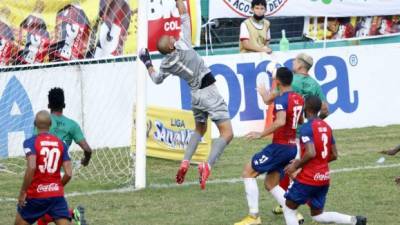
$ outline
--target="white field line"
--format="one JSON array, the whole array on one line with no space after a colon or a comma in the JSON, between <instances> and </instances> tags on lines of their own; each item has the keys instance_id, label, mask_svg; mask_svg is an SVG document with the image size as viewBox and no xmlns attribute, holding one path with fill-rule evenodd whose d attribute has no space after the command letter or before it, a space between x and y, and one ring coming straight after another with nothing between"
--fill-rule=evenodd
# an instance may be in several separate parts
<instances>
[{"instance_id":1,"label":"white field line","mask_svg":"<svg viewBox=\"0 0 400 225\"><path fill-rule=\"evenodd\" d=\"M67 198L73 197L84 196L88 196L100 194L119 193L123 193L140 191L131 187L127 187L125 188L114 189L108 190L98 190L86 192L74 192L66 194ZM400 167L400 164L390 164L388 165L384 165L368 166L348 168L344 168L333 170L331 170L331 174L340 173L352 172L357 171L372 170L390 168ZM198 185L198 181L191 182L186 182L183 184L179 185L175 183L169 184L150 184L147 189L166 189L180 187L185 187L189 186ZM217 179L208 181L207 184L220 184L229 183L233 184L242 182L242 178L233 178L231 179ZM14 198L4 198L0 197L0 203L7 202L15 202L18 201ZM263 179L263 177L259 177L259 179Z\"/></svg>"}]
</instances>

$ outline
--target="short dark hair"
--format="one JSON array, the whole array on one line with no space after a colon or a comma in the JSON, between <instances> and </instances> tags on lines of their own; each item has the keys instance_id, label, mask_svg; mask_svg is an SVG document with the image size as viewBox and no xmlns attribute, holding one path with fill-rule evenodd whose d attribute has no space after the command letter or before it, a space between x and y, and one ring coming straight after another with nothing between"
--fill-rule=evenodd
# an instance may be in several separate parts
<instances>
[{"instance_id":1,"label":"short dark hair","mask_svg":"<svg viewBox=\"0 0 400 225\"><path fill-rule=\"evenodd\" d=\"M252 9L253 8L258 5L261 5L265 7L266 8L267 7L266 4L266 0L252 0L251 5Z\"/></svg>"},{"instance_id":2,"label":"short dark hair","mask_svg":"<svg viewBox=\"0 0 400 225\"><path fill-rule=\"evenodd\" d=\"M52 110L59 111L65 108L65 103L64 92L62 88L56 87L50 90L48 94L48 107Z\"/></svg>"},{"instance_id":3,"label":"short dark hair","mask_svg":"<svg viewBox=\"0 0 400 225\"><path fill-rule=\"evenodd\" d=\"M322 106L322 102L320 98L316 96L314 96L310 95L312 96L307 96L305 100L305 106L306 110L307 110L315 114L318 114L319 110L320 111Z\"/></svg>"},{"instance_id":4,"label":"short dark hair","mask_svg":"<svg viewBox=\"0 0 400 225\"><path fill-rule=\"evenodd\" d=\"M276 78L285 86L290 86L292 82L293 78L293 74L291 70L290 70L286 67L279 67L276 74Z\"/></svg>"}]
</instances>

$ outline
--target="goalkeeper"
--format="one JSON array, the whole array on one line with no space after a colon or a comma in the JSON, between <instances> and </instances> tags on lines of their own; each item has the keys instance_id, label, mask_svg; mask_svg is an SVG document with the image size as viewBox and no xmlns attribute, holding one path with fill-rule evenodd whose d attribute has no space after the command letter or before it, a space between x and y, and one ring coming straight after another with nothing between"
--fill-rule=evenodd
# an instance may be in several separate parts
<instances>
[{"instance_id":1,"label":"goalkeeper","mask_svg":"<svg viewBox=\"0 0 400 225\"><path fill-rule=\"evenodd\" d=\"M163 35L157 42L157 47L159 52L164 55L159 72L154 69L147 49L142 49L139 55L140 59L146 66L150 76L154 83L158 84L162 83L164 79L170 75L175 75L186 81L191 88L192 104L192 110L194 115L196 127L194 132L185 151L184 157L176 176L176 182L179 184L183 183L185 176L190 164L191 159L196 150L198 145L207 129L207 120L208 115L218 128L220 137L213 141L210 155L207 162L200 163L198 168L199 172L201 189L204 189L211 170L217 160L232 139L233 135L227 104L219 93L215 84L215 79L210 70L206 65L204 61L191 46L191 40L190 17L186 12L186 8L182 0L176 0L177 7L181 16L181 27L182 31L180 39L176 41L175 37Z\"/></svg>"}]
</instances>

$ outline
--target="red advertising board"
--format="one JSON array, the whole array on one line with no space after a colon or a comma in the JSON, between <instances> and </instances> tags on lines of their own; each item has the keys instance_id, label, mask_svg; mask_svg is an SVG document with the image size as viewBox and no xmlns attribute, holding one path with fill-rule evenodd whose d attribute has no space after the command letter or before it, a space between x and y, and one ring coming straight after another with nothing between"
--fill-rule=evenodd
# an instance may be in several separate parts
<instances>
[{"instance_id":1,"label":"red advertising board","mask_svg":"<svg viewBox=\"0 0 400 225\"><path fill-rule=\"evenodd\" d=\"M180 17L177 9L175 4L175 0L169 0L167 1L162 1L162 4L158 1L153 1L153 3L149 3L150 5L150 13L148 25L149 34L148 39L148 47L150 51L157 51L156 45L159 38L164 35L174 36L174 37L178 38L181 30L180 21ZM188 11L190 16L190 1L185 1Z\"/></svg>"}]
</instances>

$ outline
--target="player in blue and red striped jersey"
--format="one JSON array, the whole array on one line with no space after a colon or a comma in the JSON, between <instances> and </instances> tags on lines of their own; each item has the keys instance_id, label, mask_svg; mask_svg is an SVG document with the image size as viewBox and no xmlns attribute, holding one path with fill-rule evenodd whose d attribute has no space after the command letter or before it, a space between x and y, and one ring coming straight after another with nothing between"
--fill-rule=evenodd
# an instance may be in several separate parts
<instances>
[{"instance_id":1,"label":"player in blue and red striped jersey","mask_svg":"<svg viewBox=\"0 0 400 225\"><path fill-rule=\"evenodd\" d=\"M70 180L72 176L72 167L68 152L68 148L60 139L53 135L48 133L51 125L51 119L50 114L46 111L41 111L36 115L35 124L38 130L38 134L24 141L23 145L27 161L27 167L18 199L17 213L15 223L17 225L22 225L33 224L41 217L47 213L54 219L57 225L66 225L70 224L70 216L67 203L64 197L64 187ZM65 172L61 178L61 166Z\"/></svg>"},{"instance_id":2,"label":"player in blue and red striped jersey","mask_svg":"<svg viewBox=\"0 0 400 225\"><path fill-rule=\"evenodd\" d=\"M312 219L319 223L331 223L357 225L366 225L367 219L362 216L351 216L342 214L335 212L324 212L324 207L330 183L330 179L329 162L336 160L338 155L331 127L325 122L317 117L321 107L322 103L320 98L315 96L311 96L306 99L305 108L305 113L308 120L300 129L300 136L301 156L300 160L295 160L285 168L285 172L292 177L301 169L285 196L286 200L286 207L284 209L284 214L287 225L299 225L296 215L296 209L301 205L306 203L310 206Z\"/></svg>"},{"instance_id":3,"label":"player in blue and red striped jersey","mask_svg":"<svg viewBox=\"0 0 400 225\"><path fill-rule=\"evenodd\" d=\"M267 173L265 180L265 188L272 194L279 204L283 205L285 201L284 197L285 191L278 185L281 177L283 177L283 170L295 157L297 152L296 141L296 130L299 120L302 115L302 111L304 102L303 98L298 94L292 91L291 85L293 78L292 72L287 67L282 67L277 70L277 85L281 93L274 99L274 121L271 126L267 128L262 132L251 132L246 136L251 139L256 139L264 137L273 133L273 138L272 143L266 147L260 152L255 154L250 162L245 166L242 177L244 178L245 188L249 209L249 215L234 225L250 225L261 224L261 220L259 214L258 200L259 194L256 178L259 174Z\"/></svg>"}]
</instances>

